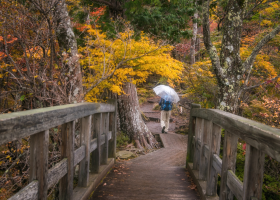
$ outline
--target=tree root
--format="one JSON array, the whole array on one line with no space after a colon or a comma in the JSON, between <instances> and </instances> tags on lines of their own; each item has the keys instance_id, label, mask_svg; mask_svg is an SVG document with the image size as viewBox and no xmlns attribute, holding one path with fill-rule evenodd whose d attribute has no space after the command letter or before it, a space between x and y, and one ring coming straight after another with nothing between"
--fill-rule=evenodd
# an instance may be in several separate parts
<instances>
[{"instance_id":1,"label":"tree root","mask_svg":"<svg viewBox=\"0 0 280 200\"><path fill-rule=\"evenodd\" d=\"M139 139L135 139L136 147L142 150L147 149L149 150L155 148L159 148L158 142L155 139L151 134L151 133L147 134L146 133L146 137L144 134L141 134Z\"/></svg>"},{"instance_id":2,"label":"tree root","mask_svg":"<svg viewBox=\"0 0 280 200\"><path fill-rule=\"evenodd\" d=\"M158 143L153 136L148 137L150 136L147 137L147 138L149 142L149 143L152 147L153 148L159 148L159 144Z\"/></svg>"}]
</instances>

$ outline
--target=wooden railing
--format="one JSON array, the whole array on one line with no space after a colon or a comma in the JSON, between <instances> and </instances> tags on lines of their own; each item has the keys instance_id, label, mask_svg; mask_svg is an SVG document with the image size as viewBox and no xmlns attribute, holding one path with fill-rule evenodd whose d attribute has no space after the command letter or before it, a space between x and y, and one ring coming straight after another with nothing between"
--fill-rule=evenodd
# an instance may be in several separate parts
<instances>
[{"instance_id":1,"label":"wooden railing","mask_svg":"<svg viewBox=\"0 0 280 200\"><path fill-rule=\"evenodd\" d=\"M47 191L55 184L59 182L59 199L68 200L86 198L83 193L93 192L84 189L90 185L90 177L94 172L96 177L100 171L100 165L106 165L109 158L115 158L116 146L116 101L110 100L106 104L102 103L88 103L72 104L32 110L0 115L0 145L9 142L30 136L29 142L30 144L30 164L29 177L30 183L20 191L10 198L11 200L30 199L38 199L40 200L47 199ZM50 169L48 169L49 137L49 129L61 125L62 142L61 151L61 156L62 160ZM74 151L75 123L80 118L80 147ZM73 185L74 169L77 164L79 164L78 186L74 190ZM104 177L99 177L99 180Z\"/></svg>"},{"instance_id":2,"label":"wooden railing","mask_svg":"<svg viewBox=\"0 0 280 200\"><path fill-rule=\"evenodd\" d=\"M238 199L250 200L251 199L262 199L262 190L265 154L280 162L280 130L239 116L219 110L213 109L201 109L200 105L192 104L191 108L189 129L188 142L187 166L196 182L199 190L202 195L202 199L208 199L209 196L215 196L217 193L217 185L218 173L221 177L219 200L233 199L233 195ZM241 182L235 174L238 138L246 142L246 151L243 182ZM222 161L219 156L220 152L221 132L224 128L225 134L223 144L223 150Z\"/></svg>"}]
</instances>

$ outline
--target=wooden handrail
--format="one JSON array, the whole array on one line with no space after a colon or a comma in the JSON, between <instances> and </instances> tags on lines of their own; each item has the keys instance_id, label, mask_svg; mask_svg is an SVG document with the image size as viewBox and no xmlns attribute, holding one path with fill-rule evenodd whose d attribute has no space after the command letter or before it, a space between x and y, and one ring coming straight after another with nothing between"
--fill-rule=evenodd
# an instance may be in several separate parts
<instances>
[{"instance_id":1,"label":"wooden handrail","mask_svg":"<svg viewBox=\"0 0 280 200\"><path fill-rule=\"evenodd\" d=\"M265 154L280 162L280 130L236 115L219 110L213 109L202 109L196 104L191 105L189 132L187 162L187 166L191 171L191 173L196 180L197 185L202 181L206 182L205 193L201 189L200 193L207 199L206 196L215 196L217 192L217 185L218 173L221 177L219 200L231 199L233 195L238 199L242 199L246 200L252 198L261 199L262 193L262 189L264 162ZM239 180L235 174L237 149L237 143L239 138L246 142L246 151L244 175L243 183ZM221 133L222 128L225 130L225 134L223 146L223 160L219 158L220 151Z\"/></svg>"},{"instance_id":2,"label":"wooden handrail","mask_svg":"<svg viewBox=\"0 0 280 200\"><path fill-rule=\"evenodd\" d=\"M86 103L70 104L59 106L50 107L12 113L8 114L4 114L0 115L0 145L5 143L23 138L34 134L66 123L78 119L97 113L115 112L115 106L108 102L108 104L102 103Z\"/></svg>"},{"instance_id":3,"label":"wooden handrail","mask_svg":"<svg viewBox=\"0 0 280 200\"><path fill-rule=\"evenodd\" d=\"M84 188L89 186L89 182L90 173L100 173L100 165L106 165L109 158L115 158L116 146L116 100L108 100L108 103L88 103L72 104L32 110L0 115L0 145L14 140L18 140L30 136L30 169L29 177L30 183L16 194L10 198L10 200L31 199L47 199L47 191L55 184L59 182L59 198L69 200L81 198L74 197L73 190L74 167L79 163L79 172L78 187L81 187L83 192L75 191L76 194L84 196L80 193L85 192ZM62 160L53 167L48 170L48 153L49 129L53 128L62 124L61 132L62 136L61 154ZM74 150L75 122L77 119L81 119L80 140L80 147Z\"/></svg>"}]
</instances>

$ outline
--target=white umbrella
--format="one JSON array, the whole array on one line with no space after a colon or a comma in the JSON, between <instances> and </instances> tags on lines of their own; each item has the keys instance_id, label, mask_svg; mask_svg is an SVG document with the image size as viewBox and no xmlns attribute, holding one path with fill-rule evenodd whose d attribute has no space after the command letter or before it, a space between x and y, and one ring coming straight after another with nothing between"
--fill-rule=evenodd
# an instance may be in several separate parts
<instances>
[{"instance_id":1,"label":"white umbrella","mask_svg":"<svg viewBox=\"0 0 280 200\"><path fill-rule=\"evenodd\" d=\"M176 103L180 100L179 96L178 95L173 88L170 87L165 85L160 85L154 88L153 89L156 94L157 95L166 100L166 101L170 101Z\"/></svg>"}]
</instances>

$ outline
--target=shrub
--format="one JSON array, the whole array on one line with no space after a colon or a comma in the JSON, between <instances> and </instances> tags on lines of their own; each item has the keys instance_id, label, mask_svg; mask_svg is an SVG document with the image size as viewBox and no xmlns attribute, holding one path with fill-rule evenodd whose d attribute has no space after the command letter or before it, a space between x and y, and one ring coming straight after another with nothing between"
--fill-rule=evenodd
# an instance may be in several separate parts
<instances>
[{"instance_id":1,"label":"shrub","mask_svg":"<svg viewBox=\"0 0 280 200\"><path fill-rule=\"evenodd\" d=\"M121 131L118 135L117 133L117 147L119 147L126 146L130 140L129 137L122 132Z\"/></svg>"}]
</instances>

